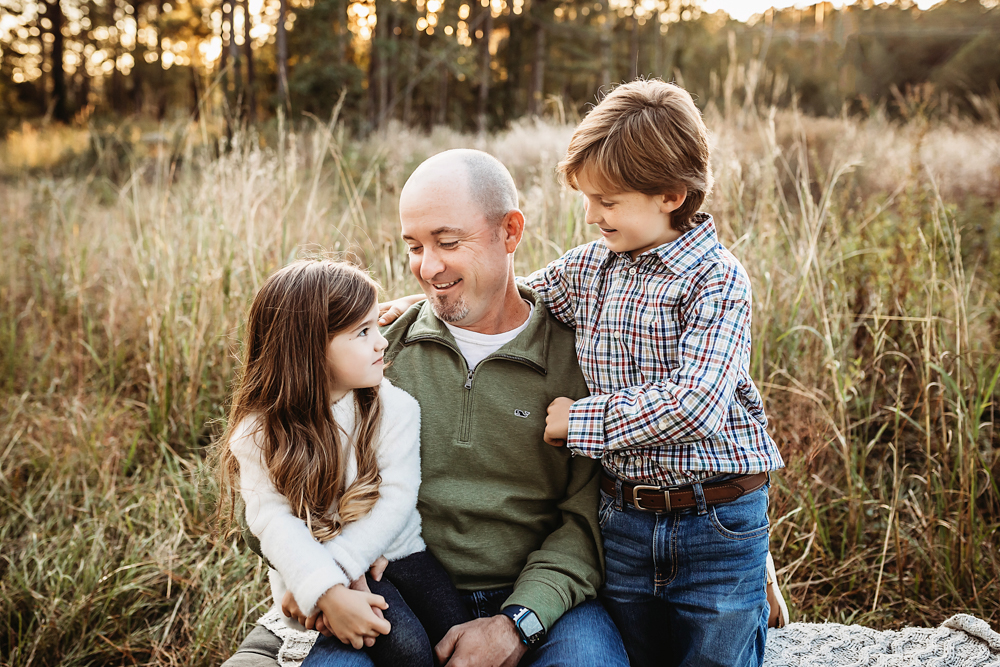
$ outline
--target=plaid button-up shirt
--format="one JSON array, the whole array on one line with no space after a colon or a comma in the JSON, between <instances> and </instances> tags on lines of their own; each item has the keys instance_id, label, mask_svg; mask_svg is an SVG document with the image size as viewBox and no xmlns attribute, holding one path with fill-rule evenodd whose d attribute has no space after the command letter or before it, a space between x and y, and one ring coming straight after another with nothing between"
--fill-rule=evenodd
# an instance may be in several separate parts
<instances>
[{"instance_id":1,"label":"plaid button-up shirt","mask_svg":"<svg viewBox=\"0 0 1000 667\"><path fill-rule=\"evenodd\" d=\"M698 225L676 240L641 254L634 262L627 253L613 253L600 241L577 247L524 280L539 293L554 316L576 330L576 352L592 396L574 402L569 415L568 448L578 453L601 460L612 475L661 485L682 485L724 473L749 474L781 468L784 464L772 438L768 434L761 396L749 375L751 340L751 288L748 276L736 258L719 243L712 217L700 212Z\"/></svg>"}]
</instances>

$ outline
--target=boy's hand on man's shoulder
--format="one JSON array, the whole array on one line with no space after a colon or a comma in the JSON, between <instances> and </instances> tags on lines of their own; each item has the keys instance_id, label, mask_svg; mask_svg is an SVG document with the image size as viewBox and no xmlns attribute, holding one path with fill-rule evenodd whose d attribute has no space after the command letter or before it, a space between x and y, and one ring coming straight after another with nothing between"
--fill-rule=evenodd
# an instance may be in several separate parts
<instances>
[{"instance_id":1,"label":"boy's hand on man's shoulder","mask_svg":"<svg viewBox=\"0 0 1000 667\"><path fill-rule=\"evenodd\" d=\"M384 302L378 304L379 311L378 312L379 317L378 322L379 326L387 326L397 319L412 305L426 298L423 294L414 294L390 301Z\"/></svg>"},{"instance_id":2,"label":"boy's hand on man's shoulder","mask_svg":"<svg viewBox=\"0 0 1000 667\"><path fill-rule=\"evenodd\" d=\"M568 422L570 409L575 400L565 397L558 397L551 402L547 409L546 426L543 437L544 441L553 446L565 446L568 435Z\"/></svg>"}]
</instances>

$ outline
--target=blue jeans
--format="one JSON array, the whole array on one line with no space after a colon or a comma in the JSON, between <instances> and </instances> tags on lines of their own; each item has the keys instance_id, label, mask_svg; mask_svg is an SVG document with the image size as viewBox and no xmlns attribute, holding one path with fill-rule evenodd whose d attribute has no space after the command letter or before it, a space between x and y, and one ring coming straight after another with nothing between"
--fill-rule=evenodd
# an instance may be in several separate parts
<instances>
[{"instance_id":1,"label":"blue jeans","mask_svg":"<svg viewBox=\"0 0 1000 667\"><path fill-rule=\"evenodd\" d=\"M731 503L706 506L700 483L694 485L698 508L660 514L638 510L624 504L620 484L617 499L602 492L599 518L604 541L607 575L601 598L620 631L633 667L662 666L694 666L759 667L762 663L767 630L768 606L766 599L766 558L768 551L768 485Z\"/></svg>"},{"instance_id":2,"label":"blue jeans","mask_svg":"<svg viewBox=\"0 0 1000 667\"><path fill-rule=\"evenodd\" d=\"M574 667L629 667L628 659L619 633L604 607L598 600L588 600L563 614L547 633L545 641L541 645L527 653L519 663L519 667L553 667L570 665ZM510 587L495 590L474 592L463 596L472 615L477 618L490 617L500 613L503 604L513 591Z\"/></svg>"},{"instance_id":3,"label":"blue jeans","mask_svg":"<svg viewBox=\"0 0 1000 667\"><path fill-rule=\"evenodd\" d=\"M551 628L543 644L526 654L518 667L552 667L570 665L577 667L630 667L621 638L605 608L597 600L589 600L566 612ZM323 641L321 651L319 641L303 665L344 667L372 667L374 663L367 653L341 643L335 639ZM480 591L460 596L474 618L488 617L498 614L503 603L511 594L510 587L489 591Z\"/></svg>"}]
</instances>

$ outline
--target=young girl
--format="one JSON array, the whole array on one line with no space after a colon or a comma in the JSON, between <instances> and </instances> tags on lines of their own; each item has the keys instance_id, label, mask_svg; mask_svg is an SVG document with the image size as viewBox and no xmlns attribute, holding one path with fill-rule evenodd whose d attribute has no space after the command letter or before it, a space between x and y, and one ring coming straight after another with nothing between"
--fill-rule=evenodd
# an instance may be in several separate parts
<instances>
[{"instance_id":1,"label":"young girl","mask_svg":"<svg viewBox=\"0 0 1000 667\"><path fill-rule=\"evenodd\" d=\"M323 664L323 657L364 646L377 665L432 665L431 647L454 625L469 619L442 566L424 550L416 504L419 481L419 405L411 396L383 379L383 352L387 344L377 328L377 285L366 273L348 264L326 261L298 261L273 274L256 295L247 322L243 367L220 454L220 478L230 501L235 501L237 483L245 506L246 521L267 560L273 598L287 618L327 630L336 639L321 637L304 664ZM383 554L390 562L382 582L364 577L371 564Z\"/></svg>"}]
</instances>

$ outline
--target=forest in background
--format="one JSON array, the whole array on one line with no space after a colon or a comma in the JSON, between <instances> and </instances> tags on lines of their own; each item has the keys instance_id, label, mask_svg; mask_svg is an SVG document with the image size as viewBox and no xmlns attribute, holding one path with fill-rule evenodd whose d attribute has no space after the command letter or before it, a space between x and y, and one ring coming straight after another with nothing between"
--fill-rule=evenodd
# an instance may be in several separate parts
<instances>
[{"instance_id":1,"label":"forest in background","mask_svg":"<svg viewBox=\"0 0 1000 667\"><path fill-rule=\"evenodd\" d=\"M0 132L37 119L83 124L93 119L135 116L157 120L208 117L224 120L230 135L234 125L272 118L282 108L289 119L307 113L328 118L343 93L340 118L362 133L397 119L408 125L447 125L466 132L502 129L521 116L548 113L561 120L578 118L607 84L643 75L675 80L696 95L701 105L743 103L798 107L810 115L864 114L881 105L896 114L912 106L901 99L923 99L925 110L937 114L959 113L980 120L1000 94L1000 4L995 0L947 0L923 12L908 0L877 4L867 0L838 9L826 1L808 7L766 11L743 24L721 12L707 14L692 0L0 0Z\"/></svg>"}]
</instances>

